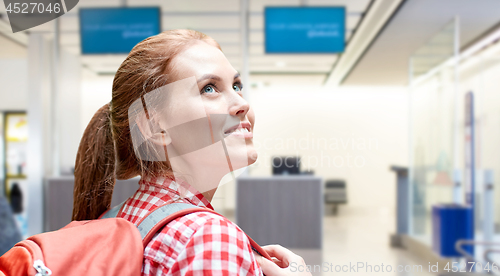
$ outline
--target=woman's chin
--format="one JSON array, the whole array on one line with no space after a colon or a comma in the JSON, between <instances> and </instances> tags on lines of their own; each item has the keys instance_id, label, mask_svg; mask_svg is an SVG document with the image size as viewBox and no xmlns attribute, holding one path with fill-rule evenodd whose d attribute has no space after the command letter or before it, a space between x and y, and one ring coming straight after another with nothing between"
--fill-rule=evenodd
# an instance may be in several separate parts
<instances>
[{"instance_id":1,"label":"woman's chin","mask_svg":"<svg viewBox=\"0 0 500 276\"><path fill-rule=\"evenodd\" d=\"M250 150L249 150L247 155L248 157L248 165L252 165L253 164L257 161L258 155L257 151L254 149Z\"/></svg>"},{"instance_id":2,"label":"woman's chin","mask_svg":"<svg viewBox=\"0 0 500 276\"><path fill-rule=\"evenodd\" d=\"M233 172L234 171L247 167L253 164L257 161L258 155L257 151L252 147L253 148L247 148L247 150L246 155L244 152L240 152L240 154L238 155L230 155L230 164Z\"/></svg>"}]
</instances>

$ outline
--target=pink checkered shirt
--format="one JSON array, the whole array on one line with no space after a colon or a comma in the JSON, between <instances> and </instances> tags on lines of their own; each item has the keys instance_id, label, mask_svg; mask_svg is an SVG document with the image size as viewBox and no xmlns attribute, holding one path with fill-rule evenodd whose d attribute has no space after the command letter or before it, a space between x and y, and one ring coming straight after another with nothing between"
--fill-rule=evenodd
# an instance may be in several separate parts
<instances>
[{"instance_id":1,"label":"pink checkered shirt","mask_svg":"<svg viewBox=\"0 0 500 276\"><path fill-rule=\"evenodd\" d=\"M176 219L166 225L161 232L155 235L144 251L144 260L141 275L263 275L260 267L256 261L249 241L244 232L236 225L224 217L207 212L196 212ZM137 192L127 200L118 216L136 224L151 210L166 203L177 202L187 203L202 207L214 209L203 195L190 188L186 189L171 179L147 177L140 180Z\"/></svg>"}]
</instances>

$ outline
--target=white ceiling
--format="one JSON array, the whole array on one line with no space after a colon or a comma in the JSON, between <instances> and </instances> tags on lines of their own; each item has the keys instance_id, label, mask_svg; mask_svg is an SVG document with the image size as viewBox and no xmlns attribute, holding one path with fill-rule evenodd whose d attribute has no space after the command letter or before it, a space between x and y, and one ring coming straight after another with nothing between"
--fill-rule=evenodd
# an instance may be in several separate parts
<instances>
[{"instance_id":1,"label":"white ceiling","mask_svg":"<svg viewBox=\"0 0 500 276\"><path fill-rule=\"evenodd\" d=\"M292 80L302 79L298 75L307 80L319 85L331 70L338 56L334 54L298 55L272 55L264 53L263 11L265 6L298 6L305 3L309 6L345 6L347 11L346 22L346 42L361 19L371 0L249 0L249 64L253 82L269 83L271 80L266 76L273 75ZM181 28L191 28L201 31L214 38L220 45L229 60L237 70L240 70L241 63L240 42L241 37L240 26L240 1L230 0L128 0L127 6L160 6L163 14L162 19L162 30ZM60 40L63 48L76 54L80 54L80 42L78 12L78 8L89 7L110 7L121 6L122 0L80 0L79 4L71 11L60 18L61 35ZM124 59L126 55L102 55L96 56L86 55L81 57L83 63L88 69L101 74L113 74ZM50 22L28 30L32 32L53 33L53 23ZM0 13L5 11L3 5L0 5Z\"/></svg>"},{"instance_id":2,"label":"white ceiling","mask_svg":"<svg viewBox=\"0 0 500 276\"><path fill-rule=\"evenodd\" d=\"M456 15L459 15L461 23L461 46L467 45L500 21L498 13L500 6L500 0L405 0L387 25L368 48L344 80L342 85L407 85L408 59L411 54L428 40ZM297 6L305 3L311 6L329 5L334 6L345 6L348 12L346 38L347 42L373 0L248 0L250 7L250 27L249 42L251 81L254 86L307 84L308 85L322 85L338 59L338 55L269 55L264 53L263 12L265 6ZM128 6L149 5L161 6L163 14L162 21L163 29L182 28L193 28L206 33L216 39L232 64L239 70L241 65L240 42L240 1L234 0L127 0ZM61 18L61 44L64 49L80 55L80 45L78 15L78 7L99 7L120 6L123 0L81 0L76 8ZM100 74L113 74L126 55L108 55L90 56L82 56L82 61L86 68ZM49 37L53 32L53 23L49 22L28 31L46 33ZM1 56L13 56L25 53L24 51L2 51ZM5 7L0 4L0 15L5 16ZM3 45L2 50L6 49L6 44L0 41Z\"/></svg>"},{"instance_id":3,"label":"white ceiling","mask_svg":"<svg viewBox=\"0 0 500 276\"><path fill-rule=\"evenodd\" d=\"M500 1L496 0L406 0L385 28L366 51L351 72L344 80L343 85L406 85L408 81L408 65L409 57L420 47L429 40L458 14L460 22L460 43L462 48L481 36L485 32L500 22Z\"/></svg>"}]
</instances>

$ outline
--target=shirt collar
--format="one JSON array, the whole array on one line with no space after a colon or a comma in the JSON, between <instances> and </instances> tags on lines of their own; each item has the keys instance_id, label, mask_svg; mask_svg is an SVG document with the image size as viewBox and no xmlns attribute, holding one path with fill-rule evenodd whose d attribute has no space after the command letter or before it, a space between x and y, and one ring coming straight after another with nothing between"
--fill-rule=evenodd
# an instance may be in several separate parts
<instances>
[{"instance_id":1,"label":"shirt collar","mask_svg":"<svg viewBox=\"0 0 500 276\"><path fill-rule=\"evenodd\" d=\"M148 176L143 176L139 182L139 190L149 193L155 193L157 197L161 197L162 199L165 195L167 199L174 200L183 200L187 201L195 206L204 207L214 210L214 209L208 200L198 191L195 188L188 184L179 180L175 181L170 178L159 176L160 177Z\"/></svg>"}]
</instances>

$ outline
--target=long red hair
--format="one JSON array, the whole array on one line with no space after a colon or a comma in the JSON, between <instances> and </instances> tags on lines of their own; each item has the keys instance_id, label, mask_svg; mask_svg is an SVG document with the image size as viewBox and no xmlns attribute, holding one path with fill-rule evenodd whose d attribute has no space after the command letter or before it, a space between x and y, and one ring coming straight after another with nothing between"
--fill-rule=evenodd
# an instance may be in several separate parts
<instances>
[{"instance_id":1,"label":"long red hair","mask_svg":"<svg viewBox=\"0 0 500 276\"><path fill-rule=\"evenodd\" d=\"M132 50L116 72L113 82L112 91L112 101L98 110L91 120L84 133L79 146L75 167L75 176L73 220L79 220L96 219L110 207L113 189L116 179L128 179L139 175L150 174L172 175L172 170L168 162L146 161L139 159L134 152L129 126L128 111L131 104L146 93L165 85L173 81L167 77L172 71L170 61L183 50L197 42L204 42L220 49L219 44L207 35L193 30L170 30L148 38L137 44Z\"/></svg>"}]
</instances>

